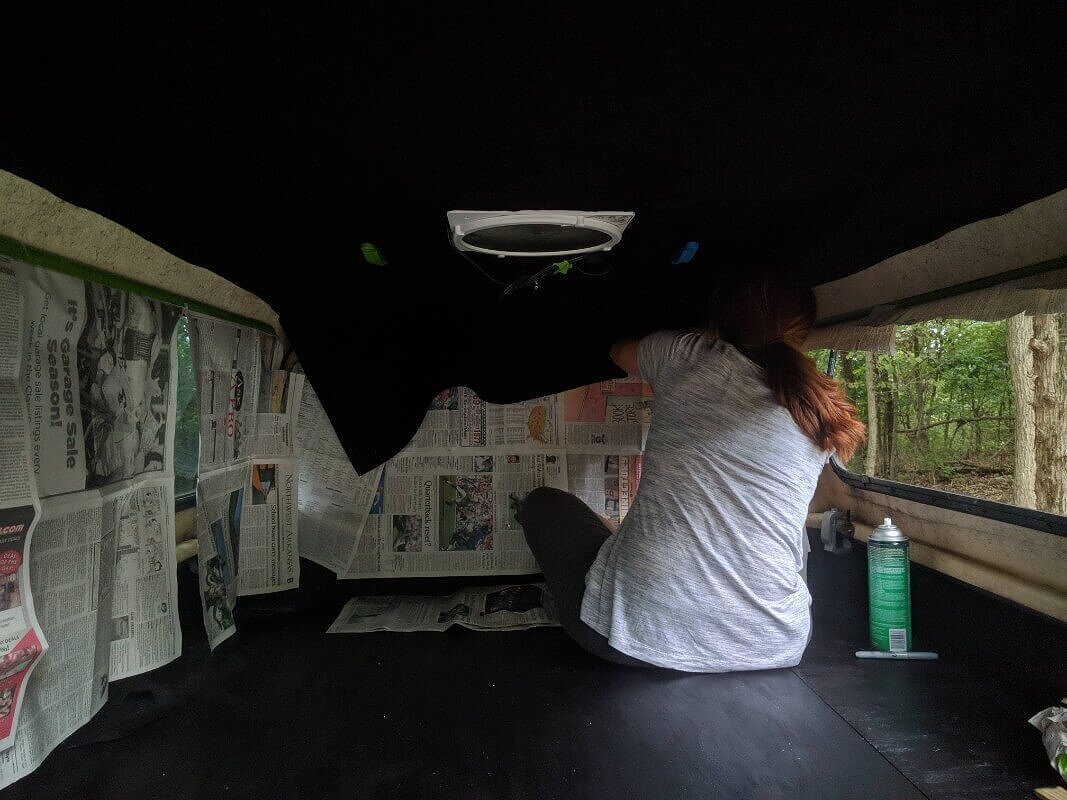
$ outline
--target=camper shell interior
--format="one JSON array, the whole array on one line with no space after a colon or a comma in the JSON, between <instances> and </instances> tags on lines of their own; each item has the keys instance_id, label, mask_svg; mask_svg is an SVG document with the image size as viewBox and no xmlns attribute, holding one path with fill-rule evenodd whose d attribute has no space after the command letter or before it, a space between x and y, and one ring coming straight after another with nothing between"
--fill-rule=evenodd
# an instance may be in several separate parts
<instances>
[{"instance_id":1,"label":"camper shell interior","mask_svg":"<svg viewBox=\"0 0 1067 800\"><path fill-rule=\"evenodd\" d=\"M884 395L861 371L888 365L906 327L947 320L1060 319L1058 407L1046 412L1067 432L1067 176L1066 13L1062 3L884 10L845 6L754 11L689 5L630 14L586 6L535 13L498 7L354 8L321 20L301 8L248 14L224 7L195 20L152 10L101 20L32 20L19 46L49 37L56 67L14 79L0 146L0 275L57 275L170 308L206 342L206 319L270 338L276 372L295 374L321 403L347 470L366 478L403 451L424 426L430 404L453 386L501 407L625 377L608 357L613 342L663 329L689 329L713 319L716 286L743 271L772 266L814 288L820 317L805 347L869 411ZM1058 781L1029 718L1067 694L1067 508L1020 501L1014 405L916 417L873 415L913 444L928 434L946 446L997 428L1008 450L974 449L953 470L981 477L968 484L892 466L892 453L827 464L804 521L814 634L800 664L792 669L714 674L628 669L586 655L557 627L495 632L325 633L350 597L447 595L463 587L537 583L537 570L379 574L347 580L327 564L323 508L299 505L294 584L239 596L223 643L205 634L203 523L195 481L206 472L203 384L191 401L193 465L183 490L180 440L168 453L171 547L173 654L163 666L103 684L107 698L61 737L57 727L0 754L3 797L568 797L1019 798ZM618 245L580 259L497 257L457 250L446 214L459 209L633 211ZM867 538L887 516L909 536L915 650L937 651L937 661L857 659L868 644ZM73 659L88 646L41 617L49 659ZM854 523L846 552L831 552L820 528L832 508ZM39 469L35 475L38 516L73 500ZM999 351L975 349L970 364L997 364L997 380L1012 387L1001 324ZM30 675L19 725L47 704ZM278 476L263 472L246 489L267 494ZM29 332L35 320L25 305L14 318ZM204 352L183 353L191 376ZM975 367L954 386L985 380Z\"/></svg>"}]
</instances>

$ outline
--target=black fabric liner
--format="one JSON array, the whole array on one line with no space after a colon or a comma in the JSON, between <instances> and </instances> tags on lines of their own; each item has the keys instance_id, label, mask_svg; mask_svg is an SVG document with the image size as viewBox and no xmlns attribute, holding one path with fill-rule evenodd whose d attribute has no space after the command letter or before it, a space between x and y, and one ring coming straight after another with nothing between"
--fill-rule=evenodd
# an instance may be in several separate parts
<instances>
[{"instance_id":1,"label":"black fabric liner","mask_svg":"<svg viewBox=\"0 0 1067 800\"><path fill-rule=\"evenodd\" d=\"M280 595L241 599L238 635L209 656L200 626L193 576L183 569L182 613L186 634L185 656L162 670L114 684L108 706L31 775L5 792L10 798L363 797L565 797L1016 798L1055 780L1027 716L1058 700L1063 691L1067 627L913 564L913 593L916 645L942 654L937 663L860 661L851 654L865 645L865 552L860 544L850 556L813 552L809 567L816 630L802 664L797 669L721 675L694 675L620 668L587 656L555 629L493 634L454 629L444 634L324 635L343 599L363 591L437 592L494 579L340 582L307 561L302 589Z\"/></svg>"}]
</instances>

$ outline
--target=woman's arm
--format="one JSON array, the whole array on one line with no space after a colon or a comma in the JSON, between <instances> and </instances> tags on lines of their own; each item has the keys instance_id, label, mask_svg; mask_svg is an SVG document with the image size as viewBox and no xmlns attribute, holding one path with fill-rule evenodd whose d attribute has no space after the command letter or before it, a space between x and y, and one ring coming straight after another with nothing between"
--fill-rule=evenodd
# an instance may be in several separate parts
<instances>
[{"instance_id":1,"label":"woman's arm","mask_svg":"<svg viewBox=\"0 0 1067 800\"><path fill-rule=\"evenodd\" d=\"M635 339L618 340L611 348L610 353L611 360L630 377L641 378L638 362L638 346L639 340Z\"/></svg>"}]
</instances>

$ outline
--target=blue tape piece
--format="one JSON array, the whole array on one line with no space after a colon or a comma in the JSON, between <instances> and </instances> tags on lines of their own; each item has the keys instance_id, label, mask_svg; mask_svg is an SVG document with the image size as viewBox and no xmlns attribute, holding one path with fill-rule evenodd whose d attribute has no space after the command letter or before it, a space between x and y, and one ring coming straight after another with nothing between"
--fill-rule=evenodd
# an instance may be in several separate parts
<instances>
[{"instance_id":1,"label":"blue tape piece","mask_svg":"<svg viewBox=\"0 0 1067 800\"><path fill-rule=\"evenodd\" d=\"M683 246L674 257L671 263L674 265L688 264L693 258L699 249L699 243L694 241L690 241Z\"/></svg>"}]
</instances>

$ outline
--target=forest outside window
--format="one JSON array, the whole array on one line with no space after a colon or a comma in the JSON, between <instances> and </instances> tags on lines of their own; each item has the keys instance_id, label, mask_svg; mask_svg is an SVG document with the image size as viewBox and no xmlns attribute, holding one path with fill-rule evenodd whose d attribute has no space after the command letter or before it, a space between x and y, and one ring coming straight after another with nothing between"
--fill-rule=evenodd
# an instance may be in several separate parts
<instances>
[{"instance_id":1,"label":"forest outside window","mask_svg":"<svg viewBox=\"0 0 1067 800\"><path fill-rule=\"evenodd\" d=\"M1067 314L1043 314L990 322L956 319L937 319L898 327L893 355L852 352L837 353L835 373L868 425L868 441L846 466L849 472L1059 515L1067 514ZM812 353L822 368L827 367L827 351Z\"/></svg>"},{"instance_id":2,"label":"forest outside window","mask_svg":"<svg viewBox=\"0 0 1067 800\"><path fill-rule=\"evenodd\" d=\"M199 411L187 315L183 315L178 322L177 331L177 414L174 453L175 497L177 508L183 508L195 504L199 448Z\"/></svg>"}]
</instances>

